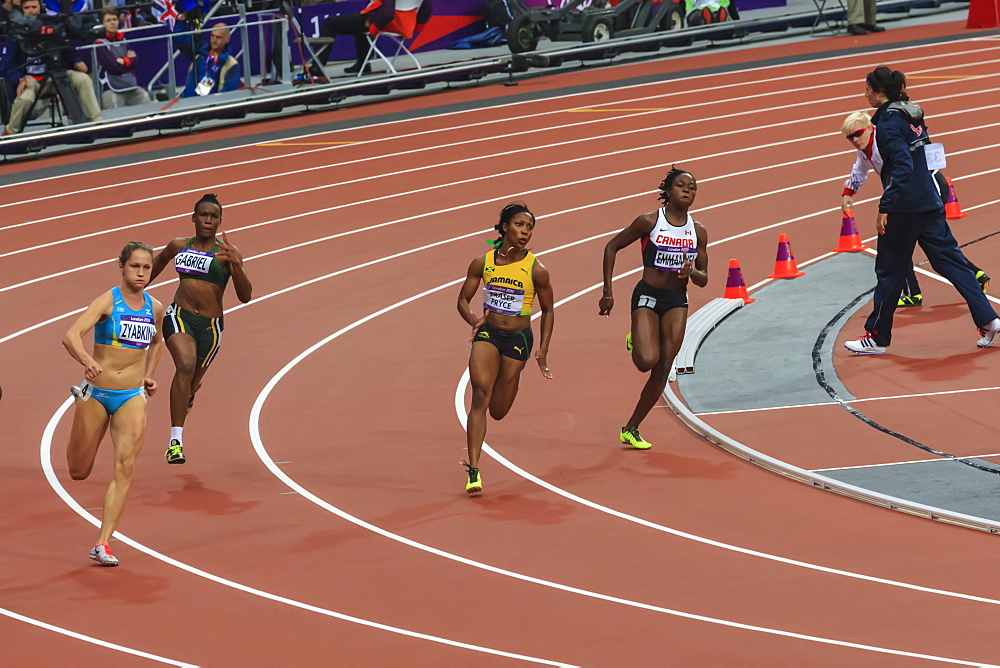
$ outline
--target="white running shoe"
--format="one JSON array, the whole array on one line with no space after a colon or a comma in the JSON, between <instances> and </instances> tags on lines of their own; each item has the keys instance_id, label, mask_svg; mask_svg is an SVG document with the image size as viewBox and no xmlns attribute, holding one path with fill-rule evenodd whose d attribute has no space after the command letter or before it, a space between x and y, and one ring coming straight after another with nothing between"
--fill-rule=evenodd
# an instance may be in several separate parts
<instances>
[{"instance_id":1,"label":"white running shoe","mask_svg":"<svg viewBox=\"0 0 1000 668\"><path fill-rule=\"evenodd\" d=\"M117 558L113 556L107 542L98 544L90 551L89 556L92 560L98 561L103 566L112 567L117 566L119 562Z\"/></svg>"},{"instance_id":2,"label":"white running shoe","mask_svg":"<svg viewBox=\"0 0 1000 668\"><path fill-rule=\"evenodd\" d=\"M883 354L887 352L887 347L877 345L872 337L868 333L866 335L857 340L848 341L844 343L845 348L854 353L859 354Z\"/></svg>"},{"instance_id":3,"label":"white running shoe","mask_svg":"<svg viewBox=\"0 0 1000 668\"><path fill-rule=\"evenodd\" d=\"M977 347L984 348L991 346L1000 330L1000 318L997 318L978 330L982 336L977 342Z\"/></svg>"}]
</instances>

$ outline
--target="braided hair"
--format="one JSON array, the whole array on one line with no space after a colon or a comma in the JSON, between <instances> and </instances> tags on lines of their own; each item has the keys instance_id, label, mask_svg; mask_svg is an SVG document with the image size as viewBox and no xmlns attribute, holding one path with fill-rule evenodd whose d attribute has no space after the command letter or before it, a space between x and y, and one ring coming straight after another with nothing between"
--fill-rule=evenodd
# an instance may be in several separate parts
<instances>
[{"instance_id":1,"label":"braided hair","mask_svg":"<svg viewBox=\"0 0 1000 668\"><path fill-rule=\"evenodd\" d=\"M897 70L892 70L887 66L883 65L878 67L866 76L866 82L873 92L884 94L889 101L908 101L909 97L905 91L906 82L905 75L901 72Z\"/></svg>"},{"instance_id":2,"label":"braided hair","mask_svg":"<svg viewBox=\"0 0 1000 668\"><path fill-rule=\"evenodd\" d=\"M215 194L207 193L202 196L195 205L194 209L194 213L197 214L198 207L203 203L210 203L214 204L219 207L220 215L222 211L222 206Z\"/></svg>"},{"instance_id":3,"label":"braided hair","mask_svg":"<svg viewBox=\"0 0 1000 668\"><path fill-rule=\"evenodd\" d=\"M523 202L513 202L505 206L501 211L499 220L494 229L499 233L499 237L494 241L486 241L493 245L495 249L501 248L505 232L504 227L507 224L517 215L521 213L526 213L531 217L533 224L535 221L535 216L527 207Z\"/></svg>"},{"instance_id":4,"label":"braided hair","mask_svg":"<svg viewBox=\"0 0 1000 668\"><path fill-rule=\"evenodd\" d=\"M670 170L659 186L660 194L659 199L666 203L669 201L669 191L676 178L683 174L687 174L693 178L693 175L688 171L676 168L676 166L672 165Z\"/></svg>"},{"instance_id":5,"label":"braided hair","mask_svg":"<svg viewBox=\"0 0 1000 668\"><path fill-rule=\"evenodd\" d=\"M120 254L118 261L120 265L124 266L128 261L136 250L143 250L150 253L152 257L154 254L153 249L146 244L138 241L129 241L123 248Z\"/></svg>"}]
</instances>

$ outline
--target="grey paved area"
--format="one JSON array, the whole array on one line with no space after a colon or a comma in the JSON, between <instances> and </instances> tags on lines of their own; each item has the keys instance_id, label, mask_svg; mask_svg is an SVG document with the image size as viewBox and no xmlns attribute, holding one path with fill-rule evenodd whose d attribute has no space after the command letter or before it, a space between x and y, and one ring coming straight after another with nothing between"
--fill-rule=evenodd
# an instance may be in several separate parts
<instances>
[{"instance_id":1,"label":"grey paved area","mask_svg":"<svg viewBox=\"0 0 1000 668\"><path fill-rule=\"evenodd\" d=\"M706 338L696 357L696 373L679 377L678 390L694 413L831 402L831 397L817 382L812 361L812 350L823 327L854 299L874 286L874 257L864 253L843 253L802 269L806 274L799 278L778 280L753 293L756 302L736 311ZM827 379L844 399L853 399L833 373L831 347L843 319L831 333L821 351ZM865 307L870 303L865 299L857 308Z\"/></svg>"},{"instance_id":2,"label":"grey paved area","mask_svg":"<svg viewBox=\"0 0 1000 668\"><path fill-rule=\"evenodd\" d=\"M803 268L805 277L776 281L753 293L757 301L733 313L706 338L696 358L696 373L679 377L677 391L694 413L762 408L832 402L830 395L818 383L811 353L822 332L841 310L874 285L874 258L866 253L844 253ZM875 492L989 520L1000 521L1000 476L945 458L933 461L822 471L816 473ZM831 353L839 331L854 311L870 308L870 296L861 300L831 326L820 351L820 366L828 383L846 402L853 399L836 376ZM935 455L914 449L920 459L932 459ZM887 425L904 434L906 425ZM997 467L994 463L972 460L985 467ZM1000 446L983 445L1000 453Z\"/></svg>"}]
</instances>

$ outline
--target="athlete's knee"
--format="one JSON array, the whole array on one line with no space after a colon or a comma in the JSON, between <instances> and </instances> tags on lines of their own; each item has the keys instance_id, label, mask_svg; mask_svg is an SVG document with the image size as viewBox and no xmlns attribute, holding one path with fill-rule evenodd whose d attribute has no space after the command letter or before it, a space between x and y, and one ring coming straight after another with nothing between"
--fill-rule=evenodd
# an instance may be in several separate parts
<instances>
[{"instance_id":1,"label":"athlete's knee","mask_svg":"<svg viewBox=\"0 0 1000 668\"><path fill-rule=\"evenodd\" d=\"M495 406L491 405L489 408L489 413L492 418L497 421L502 420L509 412L512 404L508 403L502 406Z\"/></svg>"},{"instance_id":2,"label":"athlete's knee","mask_svg":"<svg viewBox=\"0 0 1000 668\"><path fill-rule=\"evenodd\" d=\"M637 369L642 372L647 372L654 368L659 361L659 355L652 351L643 351L635 347L632 352L632 360Z\"/></svg>"},{"instance_id":3,"label":"athlete's knee","mask_svg":"<svg viewBox=\"0 0 1000 668\"><path fill-rule=\"evenodd\" d=\"M482 387L474 386L472 392L472 399L471 404L473 410L484 410L489 405L491 396L490 392L486 388Z\"/></svg>"},{"instance_id":4,"label":"athlete's knee","mask_svg":"<svg viewBox=\"0 0 1000 668\"><path fill-rule=\"evenodd\" d=\"M197 368L197 362L195 357L180 356L174 360L176 375L191 378L194 374Z\"/></svg>"},{"instance_id":5,"label":"athlete's knee","mask_svg":"<svg viewBox=\"0 0 1000 668\"><path fill-rule=\"evenodd\" d=\"M84 480L88 478L92 470L92 466L87 467L70 464L69 473L72 480Z\"/></svg>"}]
</instances>

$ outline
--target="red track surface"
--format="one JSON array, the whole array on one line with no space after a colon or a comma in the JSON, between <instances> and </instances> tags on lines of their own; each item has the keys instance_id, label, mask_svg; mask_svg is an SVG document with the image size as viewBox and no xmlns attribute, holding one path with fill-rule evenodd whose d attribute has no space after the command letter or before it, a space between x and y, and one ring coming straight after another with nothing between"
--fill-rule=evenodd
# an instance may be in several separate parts
<instances>
[{"instance_id":1,"label":"red track surface","mask_svg":"<svg viewBox=\"0 0 1000 668\"><path fill-rule=\"evenodd\" d=\"M537 660L585 665L916 665L920 654L974 666L1000 657L1000 598L995 538L886 511L780 478L733 458L695 437L665 410L653 412L642 430L657 446L646 454L617 447L616 432L643 382L620 349L628 319L623 299L610 321L595 316L600 250L610 234L656 204L652 191L673 161L700 177L697 211L713 242L710 287L690 292L693 309L721 293L728 257L738 257L750 284L770 273L777 232L790 233L799 261L821 255L836 241L838 191L852 157L836 132L844 115L863 106L863 75L888 61L911 76L911 94L926 107L933 135L949 148L949 169L969 217L953 225L962 242L996 231L995 169L999 40L959 41L564 96L559 89L670 71L957 32L953 24L849 38L590 71L523 82L516 94L551 91L551 99L453 114L316 135L307 130L277 146L253 146L252 133L498 96L511 91L487 87L0 168L0 172L99 159L169 146L189 146L191 155L5 188L0 241L0 297L5 439L0 609L165 660L202 665L501 665ZM167 392L151 399L149 433L122 526L119 569L92 567L85 557L97 530L66 505L98 506L109 475L109 456L86 483L69 481L62 454L69 422L57 413L78 372L57 344L73 313L117 279L111 258L129 237L160 245L188 231L190 206L206 191L220 194L231 240L244 251L256 298L243 309L229 303L225 343L187 424L188 465L168 468L161 456L167 430ZM551 272L559 304L547 383L529 366L515 408L505 422L491 423L486 440L520 471L485 457L483 498L466 499L461 484L464 434L454 406L467 360L467 330L453 310L458 281L483 244L503 202L522 197L540 216L533 243ZM892 354L878 360L838 358L838 374L858 397L994 386L999 351L973 349L975 334L954 292L927 279L929 307L901 318ZM710 417L740 440L811 468L920 458L833 407ZM865 411L888 424L919 412L940 416L906 425L928 441L959 433L958 455L990 441L995 390L948 397L870 402ZM0 615L6 665L156 663ZM245 135L247 145L198 155L198 142ZM995 237L969 253L987 267L1000 248ZM863 235L869 237L874 205L856 208ZM166 385L173 368L166 358L157 376ZM174 287L169 282L151 291L167 301Z\"/></svg>"}]
</instances>

